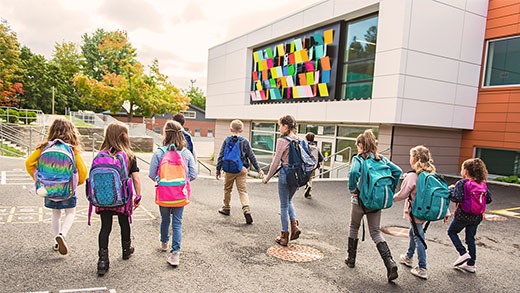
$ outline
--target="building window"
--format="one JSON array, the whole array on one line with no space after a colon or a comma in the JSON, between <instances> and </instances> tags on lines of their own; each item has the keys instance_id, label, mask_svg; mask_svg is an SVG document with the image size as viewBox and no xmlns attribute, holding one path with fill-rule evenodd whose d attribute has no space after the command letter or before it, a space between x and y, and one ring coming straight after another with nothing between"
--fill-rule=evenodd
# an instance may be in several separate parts
<instances>
[{"instance_id":1,"label":"building window","mask_svg":"<svg viewBox=\"0 0 520 293\"><path fill-rule=\"evenodd\" d=\"M476 148L476 157L481 158L485 163L489 174L505 176L509 176L513 175L520 176L520 151L502 150L498 149Z\"/></svg>"},{"instance_id":2,"label":"building window","mask_svg":"<svg viewBox=\"0 0 520 293\"><path fill-rule=\"evenodd\" d=\"M213 130L209 129L207 131L207 137L213 137Z\"/></svg>"},{"instance_id":3,"label":"building window","mask_svg":"<svg viewBox=\"0 0 520 293\"><path fill-rule=\"evenodd\" d=\"M347 23L346 37L345 38L343 72L341 81L341 98L349 100L358 99L371 99L372 93L374 70L378 22L378 15L352 21Z\"/></svg>"},{"instance_id":4,"label":"building window","mask_svg":"<svg viewBox=\"0 0 520 293\"><path fill-rule=\"evenodd\" d=\"M201 130L199 129L195 129L195 131L194 136L199 137L201 136Z\"/></svg>"},{"instance_id":5,"label":"building window","mask_svg":"<svg viewBox=\"0 0 520 293\"><path fill-rule=\"evenodd\" d=\"M194 111L180 111L180 113L182 113L185 117L185 119L196 119L196 112Z\"/></svg>"},{"instance_id":6,"label":"building window","mask_svg":"<svg viewBox=\"0 0 520 293\"><path fill-rule=\"evenodd\" d=\"M490 41L488 42L484 86L497 86L516 85L520 85L520 37L515 37Z\"/></svg>"}]
</instances>

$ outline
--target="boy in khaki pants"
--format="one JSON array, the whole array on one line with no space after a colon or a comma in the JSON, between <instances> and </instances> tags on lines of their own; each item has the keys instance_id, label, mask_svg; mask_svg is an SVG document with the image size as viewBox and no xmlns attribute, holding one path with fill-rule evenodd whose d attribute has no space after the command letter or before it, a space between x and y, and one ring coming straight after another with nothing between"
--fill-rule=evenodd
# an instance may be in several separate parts
<instances>
[{"instance_id":1,"label":"boy in khaki pants","mask_svg":"<svg viewBox=\"0 0 520 293\"><path fill-rule=\"evenodd\" d=\"M264 173L260 168L248 140L239 135L243 132L243 123L239 120L233 120L230 124L230 129L231 135L224 140L219 153L216 169L216 180L220 179L222 169L224 172L224 195L223 206L218 212L223 215L229 216L231 208L230 206L232 189L235 181L239 195L240 201L242 205L242 210L247 224L252 224L253 221L249 205L249 200L246 185L247 174L250 163L258 172L260 177L263 177Z\"/></svg>"}]
</instances>

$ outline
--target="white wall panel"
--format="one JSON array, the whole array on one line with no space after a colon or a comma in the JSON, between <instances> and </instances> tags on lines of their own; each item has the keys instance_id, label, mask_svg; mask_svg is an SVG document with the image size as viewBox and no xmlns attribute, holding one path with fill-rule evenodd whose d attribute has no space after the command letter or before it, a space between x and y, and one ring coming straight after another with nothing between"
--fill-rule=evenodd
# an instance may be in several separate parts
<instances>
[{"instance_id":1,"label":"white wall panel","mask_svg":"<svg viewBox=\"0 0 520 293\"><path fill-rule=\"evenodd\" d=\"M475 108L476 107L478 91L478 87L474 86L467 86L458 84L456 90L456 97L455 104L458 105L471 107Z\"/></svg>"},{"instance_id":2,"label":"white wall panel","mask_svg":"<svg viewBox=\"0 0 520 293\"><path fill-rule=\"evenodd\" d=\"M411 0L394 1L390 1L381 1L380 7L377 42L377 52L383 52L385 51L403 48L408 46L410 14L411 14Z\"/></svg>"},{"instance_id":3,"label":"white wall panel","mask_svg":"<svg viewBox=\"0 0 520 293\"><path fill-rule=\"evenodd\" d=\"M220 57L224 56L226 53L226 44L221 44L209 49L208 54L208 58L209 60Z\"/></svg>"},{"instance_id":4,"label":"white wall panel","mask_svg":"<svg viewBox=\"0 0 520 293\"><path fill-rule=\"evenodd\" d=\"M341 122L341 121L348 122L369 122L370 108L371 104L370 101L362 100L354 100L352 101L343 101L327 102L325 108L327 119L326 121Z\"/></svg>"},{"instance_id":5,"label":"white wall panel","mask_svg":"<svg viewBox=\"0 0 520 293\"><path fill-rule=\"evenodd\" d=\"M401 117L401 123L416 125L421 125L428 126L433 125L443 127L452 127L453 105L441 104L426 101L408 100L403 100L403 103Z\"/></svg>"},{"instance_id":6,"label":"white wall panel","mask_svg":"<svg viewBox=\"0 0 520 293\"><path fill-rule=\"evenodd\" d=\"M466 10L473 13L486 17L487 16L488 8L488 1L490 0L467 0L466 3Z\"/></svg>"},{"instance_id":7,"label":"white wall panel","mask_svg":"<svg viewBox=\"0 0 520 293\"><path fill-rule=\"evenodd\" d=\"M304 13L300 11L299 13L283 18L276 22L272 24L272 38L275 39L281 36L283 36L302 28L303 27Z\"/></svg>"},{"instance_id":8,"label":"white wall panel","mask_svg":"<svg viewBox=\"0 0 520 293\"><path fill-rule=\"evenodd\" d=\"M405 57L406 57L407 52L400 49L395 49L388 51L380 52L376 52L374 74L374 76L394 75L403 72L405 67L406 61Z\"/></svg>"},{"instance_id":9,"label":"white wall panel","mask_svg":"<svg viewBox=\"0 0 520 293\"><path fill-rule=\"evenodd\" d=\"M466 5L466 0L435 0L433 1L437 2L451 6L455 7L459 9L464 10ZM471 1L473 0L469 0Z\"/></svg>"},{"instance_id":10,"label":"white wall panel","mask_svg":"<svg viewBox=\"0 0 520 293\"><path fill-rule=\"evenodd\" d=\"M370 119L370 123L395 123L398 104L397 103L397 99L393 98L394 99L382 99L372 100L371 104Z\"/></svg>"},{"instance_id":11,"label":"white wall panel","mask_svg":"<svg viewBox=\"0 0 520 293\"><path fill-rule=\"evenodd\" d=\"M333 18L333 7L334 1L330 0L315 5L303 11L303 26L308 27L306 26L311 26L315 25L324 21L324 19L329 19Z\"/></svg>"},{"instance_id":12,"label":"white wall panel","mask_svg":"<svg viewBox=\"0 0 520 293\"><path fill-rule=\"evenodd\" d=\"M474 125L475 112L475 108L471 107L457 106L454 107L453 116L453 122L451 126L455 128L468 129L473 129Z\"/></svg>"},{"instance_id":13,"label":"white wall panel","mask_svg":"<svg viewBox=\"0 0 520 293\"><path fill-rule=\"evenodd\" d=\"M246 35L239 37L232 40L227 43L226 44L226 53L231 53L238 50L242 50L242 49L246 48L247 41L248 39L247 35Z\"/></svg>"},{"instance_id":14,"label":"white wall panel","mask_svg":"<svg viewBox=\"0 0 520 293\"><path fill-rule=\"evenodd\" d=\"M431 102L446 103L452 104L455 102L456 94L456 84L447 82L433 80L429 79L410 76L407 76L404 83L404 98L427 101Z\"/></svg>"},{"instance_id":15,"label":"white wall panel","mask_svg":"<svg viewBox=\"0 0 520 293\"><path fill-rule=\"evenodd\" d=\"M451 58L458 58L460 54L460 50L462 35L462 30L464 11L437 2L429 1L414 1L412 7L409 46L410 49Z\"/></svg>"},{"instance_id":16,"label":"white wall panel","mask_svg":"<svg viewBox=\"0 0 520 293\"><path fill-rule=\"evenodd\" d=\"M226 55L225 74L225 80L241 79L245 77L248 71L250 72L252 68L246 68L247 61L248 55L248 50L245 49L241 50L235 51Z\"/></svg>"},{"instance_id":17,"label":"white wall panel","mask_svg":"<svg viewBox=\"0 0 520 293\"><path fill-rule=\"evenodd\" d=\"M256 30L248 34L247 35L247 47L253 47L257 46L262 43L264 43L272 39L272 25L269 25L262 28Z\"/></svg>"},{"instance_id":18,"label":"white wall panel","mask_svg":"<svg viewBox=\"0 0 520 293\"><path fill-rule=\"evenodd\" d=\"M404 92L404 76L395 74L395 75L374 76L373 86L372 99L375 100L381 98L389 98L402 97Z\"/></svg>"},{"instance_id":19,"label":"white wall panel","mask_svg":"<svg viewBox=\"0 0 520 293\"><path fill-rule=\"evenodd\" d=\"M478 84L480 76L480 66L478 65L462 62L460 62L458 77L458 83L470 86L478 86Z\"/></svg>"},{"instance_id":20,"label":"white wall panel","mask_svg":"<svg viewBox=\"0 0 520 293\"><path fill-rule=\"evenodd\" d=\"M414 51L408 51L408 59L406 63L406 74L409 75L440 80L451 82L456 82L458 74L458 61L456 60L418 52Z\"/></svg>"},{"instance_id":21,"label":"white wall panel","mask_svg":"<svg viewBox=\"0 0 520 293\"><path fill-rule=\"evenodd\" d=\"M461 51L460 59L463 61L480 64L482 59L483 46L483 42L485 33L486 23L486 19L485 17L466 12L464 19L464 24L462 44Z\"/></svg>"},{"instance_id":22,"label":"white wall panel","mask_svg":"<svg viewBox=\"0 0 520 293\"><path fill-rule=\"evenodd\" d=\"M224 82L225 80L225 75L222 73L225 72L226 58L225 54L224 56L213 58L209 60L208 61L208 73L207 75L208 85L214 83Z\"/></svg>"}]
</instances>

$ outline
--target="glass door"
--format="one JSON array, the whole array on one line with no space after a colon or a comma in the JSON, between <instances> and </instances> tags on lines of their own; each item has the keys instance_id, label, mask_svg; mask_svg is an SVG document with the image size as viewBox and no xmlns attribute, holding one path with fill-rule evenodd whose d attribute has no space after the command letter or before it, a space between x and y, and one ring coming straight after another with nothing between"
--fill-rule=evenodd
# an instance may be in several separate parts
<instances>
[{"instance_id":1,"label":"glass door","mask_svg":"<svg viewBox=\"0 0 520 293\"><path fill-rule=\"evenodd\" d=\"M334 153L334 139L330 138L315 137L315 141L317 141L318 146L324 158L324 160L320 169L321 174L320 178L330 178L330 174L331 173L327 172L334 164L333 159L334 161L334 156L330 156Z\"/></svg>"}]
</instances>

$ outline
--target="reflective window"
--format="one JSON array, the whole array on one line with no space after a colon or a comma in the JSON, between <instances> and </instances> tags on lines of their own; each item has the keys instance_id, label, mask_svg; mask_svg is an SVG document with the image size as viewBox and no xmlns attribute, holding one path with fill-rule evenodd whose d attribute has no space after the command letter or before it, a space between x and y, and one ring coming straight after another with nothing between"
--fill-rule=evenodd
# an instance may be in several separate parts
<instances>
[{"instance_id":1,"label":"reflective window","mask_svg":"<svg viewBox=\"0 0 520 293\"><path fill-rule=\"evenodd\" d=\"M489 174L507 176L511 176L513 175L520 176L520 151L494 149L476 148L476 157L481 158L485 163Z\"/></svg>"},{"instance_id":2,"label":"reflective window","mask_svg":"<svg viewBox=\"0 0 520 293\"><path fill-rule=\"evenodd\" d=\"M370 99L372 95L373 78L377 38L378 16L376 15L347 23L347 28L346 41L344 55L344 60L341 89L342 99Z\"/></svg>"},{"instance_id":3,"label":"reflective window","mask_svg":"<svg viewBox=\"0 0 520 293\"><path fill-rule=\"evenodd\" d=\"M510 38L492 41L488 42L485 77L484 82L484 86L520 85L520 37L516 37L514 38Z\"/></svg>"}]
</instances>

